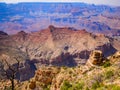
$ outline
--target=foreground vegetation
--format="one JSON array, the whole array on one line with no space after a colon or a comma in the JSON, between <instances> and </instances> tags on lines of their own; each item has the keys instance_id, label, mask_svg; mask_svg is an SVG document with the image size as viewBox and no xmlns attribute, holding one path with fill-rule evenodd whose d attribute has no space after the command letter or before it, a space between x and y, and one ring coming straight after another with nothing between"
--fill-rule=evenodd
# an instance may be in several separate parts
<instances>
[{"instance_id":1,"label":"foreground vegetation","mask_svg":"<svg viewBox=\"0 0 120 90\"><path fill-rule=\"evenodd\" d=\"M36 73L34 77L28 81L22 82L16 82L16 86L15 89L18 90L120 90L120 56L118 56L112 55L112 56L108 58L108 60L99 66L95 66L83 65L75 67L56 67L50 66L52 67L43 67L36 71ZM3 90L10 90L10 86L9 85L5 87L4 88ZM5 86L6 85L2 82L0 85L1 85Z\"/></svg>"}]
</instances>

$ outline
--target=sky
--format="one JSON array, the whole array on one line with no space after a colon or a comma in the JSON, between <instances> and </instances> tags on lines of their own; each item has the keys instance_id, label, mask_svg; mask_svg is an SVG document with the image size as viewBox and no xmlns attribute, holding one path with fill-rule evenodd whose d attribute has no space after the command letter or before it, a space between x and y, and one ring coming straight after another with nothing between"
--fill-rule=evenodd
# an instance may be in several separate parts
<instances>
[{"instance_id":1,"label":"sky","mask_svg":"<svg viewBox=\"0 0 120 90\"><path fill-rule=\"evenodd\" d=\"M120 0L45 0L47 1L43 0L0 0L0 2L12 3L25 2L82 2L91 4L95 4L100 5L98 4L102 5L101 4L113 6L120 6Z\"/></svg>"}]
</instances>

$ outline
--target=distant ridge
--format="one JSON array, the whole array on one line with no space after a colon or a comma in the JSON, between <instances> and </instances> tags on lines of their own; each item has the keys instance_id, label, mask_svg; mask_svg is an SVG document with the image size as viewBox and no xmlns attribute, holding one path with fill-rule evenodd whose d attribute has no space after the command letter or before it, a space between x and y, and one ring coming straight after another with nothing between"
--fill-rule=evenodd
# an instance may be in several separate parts
<instances>
[{"instance_id":1,"label":"distant ridge","mask_svg":"<svg viewBox=\"0 0 120 90\"><path fill-rule=\"evenodd\" d=\"M32 32L41 30L46 28L50 25L52 24L52 25L60 27L72 27L76 29L85 29L89 32L96 33L101 33L106 34L110 36L113 36L117 34L120 29L120 23L119 19L120 13L120 8L118 7L112 7L104 5L98 5L82 3L47 3L41 2L43 3L24 3L10 4L0 3L0 26L1 26L0 30L7 32L9 34L14 34L22 30L26 32ZM49 8L50 7L52 8Z\"/></svg>"}]
</instances>

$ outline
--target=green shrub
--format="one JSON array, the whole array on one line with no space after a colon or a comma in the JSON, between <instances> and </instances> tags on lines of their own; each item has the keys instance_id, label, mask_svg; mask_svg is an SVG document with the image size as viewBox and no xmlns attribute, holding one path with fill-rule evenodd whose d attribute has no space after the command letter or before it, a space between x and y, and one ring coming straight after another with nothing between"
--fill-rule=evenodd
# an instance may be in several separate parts
<instances>
[{"instance_id":1,"label":"green shrub","mask_svg":"<svg viewBox=\"0 0 120 90\"><path fill-rule=\"evenodd\" d=\"M90 90L87 86L85 89L86 90Z\"/></svg>"},{"instance_id":2,"label":"green shrub","mask_svg":"<svg viewBox=\"0 0 120 90\"><path fill-rule=\"evenodd\" d=\"M101 87L100 83L98 82L96 82L92 84L92 89L95 90L100 87Z\"/></svg>"},{"instance_id":3,"label":"green shrub","mask_svg":"<svg viewBox=\"0 0 120 90\"><path fill-rule=\"evenodd\" d=\"M84 83L80 82L82 83L71 84L67 81L64 81L63 86L62 84L61 90L83 90L84 86Z\"/></svg>"},{"instance_id":4,"label":"green shrub","mask_svg":"<svg viewBox=\"0 0 120 90\"><path fill-rule=\"evenodd\" d=\"M46 85L48 86L44 86L43 89L44 90L50 90L50 85Z\"/></svg>"},{"instance_id":5,"label":"green shrub","mask_svg":"<svg viewBox=\"0 0 120 90\"><path fill-rule=\"evenodd\" d=\"M102 88L102 86L96 89L97 90L109 90L107 88L103 86Z\"/></svg>"},{"instance_id":6,"label":"green shrub","mask_svg":"<svg viewBox=\"0 0 120 90\"><path fill-rule=\"evenodd\" d=\"M114 74L113 71L109 70L111 71L107 71L105 74L105 78L107 79L111 78Z\"/></svg>"},{"instance_id":7,"label":"green shrub","mask_svg":"<svg viewBox=\"0 0 120 90\"><path fill-rule=\"evenodd\" d=\"M68 81L64 81L62 87L61 85L61 90L71 90L69 88L73 87L72 86Z\"/></svg>"},{"instance_id":8,"label":"green shrub","mask_svg":"<svg viewBox=\"0 0 120 90\"><path fill-rule=\"evenodd\" d=\"M116 85L109 85L107 86L109 90L120 90L120 86Z\"/></svg>"},{"instance_id":9,"label":"green shrub","mask_svg":"<svg viewBox=\"0 0 120 90\"><path fill-rule=\"evenodd\" d=\"M84 83L78 83L74 86L76 87L72 87L75 89L72 90L82 90L84 86Z\"/></svg>"},{"instance_id":10,"label":"green shrub","mask_svg":"<svg viewBox=\"0 0 120 90\"><path fill-rule=\"evenodd\" d=\"M113 85L112 90L120 90L120 86L114 86Z\"/></svg>"},{"instance_id":11,"label":"green shrub","mask_svg":"<svg viewBox=\"0 0 120 90\"><path fill-rule=\"evenodd\" d=\"M103 67L105 68L111 66L111 65L110 61L106 61L105 63L104 61Z\"/></svg>"}]
</instances>

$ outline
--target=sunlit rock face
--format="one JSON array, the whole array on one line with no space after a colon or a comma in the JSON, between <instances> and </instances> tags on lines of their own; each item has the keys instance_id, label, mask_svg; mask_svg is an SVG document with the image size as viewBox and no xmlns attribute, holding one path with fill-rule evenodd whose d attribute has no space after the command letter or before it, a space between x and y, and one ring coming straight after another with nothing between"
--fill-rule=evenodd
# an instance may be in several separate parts
<instances>
[{"instance_id":1,"label":"sunlit rock face","mask_svg":"<svg viewBox=\"0 0 120 90\"><path fill-rule=\"evenodd\" d=\"M94 65L101 65L105 59L104 55L103 55L102 51L98 50L94 50L96 51L92 51L89 58L88 62Z\"/></svg>"},{"instance_id":2,"label":"sunlit rock face","mask_svg":"<svg viewBox=\"0 0 120 90\"><path fill-rule=\"evenodd\" d=\"M95 35L91 33L89 33L85 30L74 30L69 27L67 27L61 28L50 25L49 27L43 30L37 32L29 33L22 31L16 34L9 36L11 41L12 40L13 40L17 50L18 50L24 53L26 56L27 57L34 62L36 62L37 67L39 67L38 63L41 64L47 65L68 66L75 66L79 64L84 64L89 57L91 51L94 50L101 50L105 56L107 56L119 50L119 47L115 46L114 45L115 40L113 38L113 40L108 37L107 37L104 35ZM13 42L10 42L11 45L13 45ZM117 40L116 41L119 45L119 43Z\"/></svg>"},{"instance_id":3,"label":"sunlit rock face","mask_svg":"<svg viewBox=\"0 0 120 90\"><path fill-rule=\"evenodd\" d=\"M34 76L35 70L44 65L53 66L67 66L71 67L76 66L83 64L85 64L89 58L94 57L91 59L93 64L100 64L103 60L103 54L106 56L112 54L118 50L120 50L118 45L117 47L116 43L119 44L120 44L120 43L118 40L109 38L104 35L95 35L91 33L89 33L85 30L74 30L69 27L59 28L60 27L50 26L49 27L43 30L41 30L37 32L27 33L23 31L21 31L16 34L12 35L6 35L8 34L1 35L0 42L0 59L1 59L3 54L4 54L11 57L19 57L19 58L21 62L21 66L20 71L17 77L19 79L22 81L26 80ZM92 54L90 54L93 50L100 50L104 53L98 52L96 52ZM13 65L17 63L12 59L8 61L13 64L10 65ZM96 61L97 58L97 62ZM32 75L31 73L32 71Z\"/></svg>"}]
</instances>

